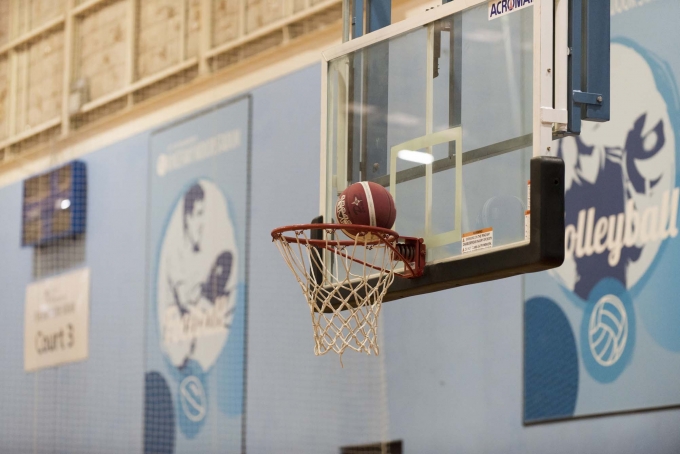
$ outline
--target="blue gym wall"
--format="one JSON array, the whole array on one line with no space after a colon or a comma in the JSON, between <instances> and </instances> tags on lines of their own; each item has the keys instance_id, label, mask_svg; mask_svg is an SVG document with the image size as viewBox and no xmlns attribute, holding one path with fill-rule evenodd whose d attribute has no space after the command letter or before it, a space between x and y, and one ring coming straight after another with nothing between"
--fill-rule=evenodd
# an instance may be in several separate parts
<instances>
[{"instance_id":1,"label":"blue gym wall","mask_svg":"<svg viewBox=\"0 0 680 454\"><path fill-rule=\"evenodd\" d=\"M28 374L23 372L23 305L26 285L32 281L33 249L20 247L22 184L17 183L0 190L0 302L4 314L0 323L2 390L0 394L0 453L59 452L140 452L143 428L143 409L144 325L144 309L146 236L145 223L147 205L147 159L148 136L131 138L84 157L88 173L88 231L86 241L86 264L91 270L91 302L89 359L84 362Z\"/></svg>"},{"instance_id":2,"label":"blue gym wall","mask_svg":"<svg viewBox=\"0 0 680 454\"><path fill-rule=\"evenodd\" d=\"M275 226L310 220L318 211L320 67L315 65L252 90L252 132L251 215L247 337L246 440L247 452L337 453L339 446L402 438L406 453L472 452L477 453L680 453L680 410L673 409L523 426L523 354L524 280L520 277L387 303L382 313L384 334L381 357L345 355L343 369L335 356L313 357L309 313L296 284L270 241L269 232ZM88 361L29 374L23 373L23 319L25 286L32 281L33 250L20 247L21 182L0 188L0 347L0 453L64 452L143 452L145 345L147 341L147 226L150 131L84 156L88 171L88 225L85 266L91 268L90 353ZM680 59L673 49L680 44L676 23L680 16L677 0L639 0L639 6L613 16L612 31L674 52L673 72L680 80ZM648 371L648 387L656 386L654 370Z\"/></svg>"}]
</instances>

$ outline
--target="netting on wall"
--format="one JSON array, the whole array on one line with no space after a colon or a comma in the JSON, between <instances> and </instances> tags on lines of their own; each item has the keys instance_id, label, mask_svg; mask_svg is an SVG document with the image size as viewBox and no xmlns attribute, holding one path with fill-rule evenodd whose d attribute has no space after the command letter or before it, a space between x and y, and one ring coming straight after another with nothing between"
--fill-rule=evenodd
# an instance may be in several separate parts
<instances>
[{"instance_id":1,"label":"netting on wall","mask_svg":"<svg viewBox=\"0 0 680 454\"><path fill-rule=\"evenodd\" d=\"M15 270L0 274L1 297L7 308L0 332L4 346L0 358L7 367L4 384L11 392L0 393L0 406L12 415L0 417L0 451L45 453L52 452L86 453L283 452L316 453L358 452L386 454L399 452L386 442L390 440L386 356L344 355L344 368L336 356L315 357L309 308L271 242L258 240L262 229L276 222L281 213L255 208L267 205L274 167L261 160L251 163L251 97L229 100L73 161L51 164L21 184L21 191L0 190L0 213L12 212L26 196L21 219L0 223L0 246L0 257L10 257ZM54 295L82 287L42 287L47 282L88 272L89 304L89 346L86 358L27 370L23 348L24 325L27 288L36 285ZM313 183L314 174L307 170L301 178L284 181L280 190L292 193ZM67 233L77 222L84 204L86 233ZM314 201L294 205L288 216L304 216ZM261 140L283 140L279 131L256 136ZM308 136L300 131L289 136L298 144ZM305 90L309 82L303 78L296 81L297 90ZM314 116L307 107L295 107L300 115ZM70 342L68 330L56 342Z\"/></svg>"},{"instance_id":2,"label":"netting on wall","mask_svg":"<svg viewBox=\"0 0 680 454\"><path fill-rule=\"evenodd\" d=\"M311 321L291 275L246 274L274 262L283 265L271 243L251 240L251 210L251 184L272 193L261 181L249 181L250 175L273 171L269 163L255 172L251 160L252 100L246 97L213 106L73 160L58 142L181 87L219 74L223 69L270 51L340 20L339 0L26 0L0 0L0 167L25 170L25 181L0 189L0 302L3 306L0 358L8 371L3 380L7 392L0 393L0 452L67 453L295 452L328 453L365 451L388 453L389 428L385 357L345 356L343 369L336 357L314 357ZM26 369L25 346L36 340L25 338L27 288L72 276L85 276L87 287L89 340L86 358ZM318 143L317 117L310 105L318 106L318 92L308 91L316 72L296 85L301 132L279 131L278 135L297 138L288 148L303 151L305 138ZM71 342L68 330L40 340L42 346ZM289 179L297 188L314 186L316 168L304 172L309 181ZM270 213L257 221L259 228L280 222ZM251 307L245 296L257 301L254 315L246 316ZM217 235L205 225L227 225ZM44 160L23 160L36 150ZM272 100L288 111L294 103ZM183 330L187 320L203 328ZM301 219L308 217L308 207L298 213ZM271 141L275 133L258 136Z\"/></svg>"},{"instance_id":3,"label":"netting on wall","mask_svg":"<svg viewBox=\"0 0 680 454\"><path fill-rule=\"evenodd\" d=\"M125 221L114 217L104 222L119 228L103 236L97 224L105 219L97 209L97 201L122 214L114 199L103 197L91 183L86 160L62 162L54 157L42 169L15 185L19 190L13 191L4 188L0 200L3 216L0 266L3 270L1 299L4 312L2 323L3 348L0 354L6 367L4 377L5 391L0 394L0 405L5 411L0 419L0 451L21 453L74 452L133 452L139 450L142 412L139 371L144 357L138 353L142 335L135 321L133 292L142 282L124 271L131 266L120 257L136 260L129 245L135 232L120 227ZM128 198L124 188L116 188L117 195ZM93 186L95 203L91 206L90 191ZM94 226L94 235L87 234L90 223Z\"/></svg>"}]
</instances>

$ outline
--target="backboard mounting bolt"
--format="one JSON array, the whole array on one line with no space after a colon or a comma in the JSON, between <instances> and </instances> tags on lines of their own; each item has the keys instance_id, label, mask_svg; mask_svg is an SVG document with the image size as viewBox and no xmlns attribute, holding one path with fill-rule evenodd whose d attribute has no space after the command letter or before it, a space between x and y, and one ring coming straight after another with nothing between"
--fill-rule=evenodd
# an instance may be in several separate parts
<instances>
[{"instance_id":1,"label":"backboard mounting bolt","mask_svg":"<svg viewBox=\"0 0 680 454\"><path fill-rule=\"evenodd\" d=\"M374 163L373 166L373 171L376 172L379 170L380 166L380 164L378 163Z\"/></svg>"},{"instance_id":2,"label":"backboard mounting bolt","mask_svg":"<svg viewBox=\"0 0 680 454\"><path fill-rule=\"evenodd\" d=\"M547 151L551 151L551 147L549 145L547 148Z\"/></svg>"},{"instance_id":3,"label":"backboard mounting bolt","mask_svg":"<svg viewBox=\"0 0 680 454\"><path fill-rule=\"evenodd\" d=\"M547 71L549 73L551 73L551 68L548 68Z\"/></svg>"},{"instance_id":4,"label":"backboard mounting bolt","mask_svg":"<svg viewBox=\"0 0 680 454\"><path fill-rule=\"evenodd\" d=\"M602 96L598 96L597 99L598 102L601 103L603 102L603 98Z\"/></svg>"}]
</instances>

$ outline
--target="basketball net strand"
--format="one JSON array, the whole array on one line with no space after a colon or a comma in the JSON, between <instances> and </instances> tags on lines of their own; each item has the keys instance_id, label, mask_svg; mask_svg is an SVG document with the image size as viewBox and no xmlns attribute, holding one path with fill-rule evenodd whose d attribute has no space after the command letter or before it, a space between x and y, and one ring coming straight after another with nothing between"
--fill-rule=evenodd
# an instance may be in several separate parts
<instances>
[{"instance_id":1,"label":"basketball net strand","mask_svg":"<svg viewBox=\"0 0 680 454\"><path fill-rule=\"evenodd\" d=\"M338 354L342 366L342 355L347 348L368 354L379 355L378 334L378 322L382 301L395 276L394 271L399 261L394 256L385 238L375 245L359 234L352 245L337 245L332 239L335 233L334 229L325 229L325 247L311 246L305 230L294 231L296 241L287 241L281 236L273 238L286 263L293 273L308 303L312 321L316 355L323 355L332 350Z\"/></svg>"}]
</instances>

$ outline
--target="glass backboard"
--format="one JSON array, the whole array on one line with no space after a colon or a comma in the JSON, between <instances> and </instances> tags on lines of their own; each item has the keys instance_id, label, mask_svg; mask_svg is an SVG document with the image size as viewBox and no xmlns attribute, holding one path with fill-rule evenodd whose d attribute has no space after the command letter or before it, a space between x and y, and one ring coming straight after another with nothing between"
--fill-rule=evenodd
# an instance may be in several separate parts
<instances>
[{"instance_id":1,"label":"glass backboard","mask_svg":"<svg viewBox=\"0 0 680 454\"><path fill-rule=\"evenodd\" d=\"M514 0L502 1L467 0L451 2L327 50L323 55L321 213L325 222L335 222L335 205L338 195L353 182L372 181L388 189L396 202L397 216L393 229L403 236L423 238L427 247L426 274L410 283L396 281L390 290L394 298L559 266L564 257L563 190L564 179L562 159L550 158L552 139L567 130L568 14L567 0Z\"/></svg>"},{"instance_id":2,"label":"glass backboard","mask_svg":"<svg viewBox=\"0 0 680 454\"><path fill-rule=\"evenodd\" d=\"M389 189L397 206L395 230L404 235L424 238L427 246L427 261L443 260L529 240L525 222L528 200L529 163L532 156L533 11L529 7L495 20L489 20L487 4L483 3L358 49L335 57L328 62L327 85L327 201L325 215L329 220L334 217L335 198L349 185L359 181L373 181Z\"/></svg>"}]
</instances>

